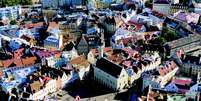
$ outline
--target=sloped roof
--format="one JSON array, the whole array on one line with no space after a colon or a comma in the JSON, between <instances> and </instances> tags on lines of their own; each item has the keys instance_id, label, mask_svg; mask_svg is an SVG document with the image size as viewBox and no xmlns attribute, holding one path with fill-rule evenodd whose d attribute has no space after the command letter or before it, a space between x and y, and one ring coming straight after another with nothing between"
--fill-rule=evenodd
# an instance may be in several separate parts
<instances>
[{"instance_id":1,"label":"sloped roof","mask_svg":"<svg viewBox=\"0 0 201 101\"><path fill-rule=\"evenodd\" d=\"M199 63L200 59L200 57L193 56L187 55L186 55L184 60L183 61L183 62L188 63L196 64L197 65L201 65L201 63Z\"/></svg>"},{"instance_id":2,"label":"sloped roof","mask_svg":"<svg viewBox=\"0 0 201 101\"><path fill-rule=\"evenodd\" d=\"M113 52L112 47L106 47L103 49L104 53L108 54L112 54ZM97 48L93 48L95 49L91 49L92 54L96 57L99 56L99 53Z\"/></svg>"},{"instance_id":3,"label":"sloped roof","mask_svg":"<svg viewBox=\"0 0 201 101\"><path fill-rule=\"evenodd\" d=\"M35 57L29 57L25 59L22 59L22 63L25 65L29 65L34 64L37 58Z\"/></svg>"},{"instance_id":4,"label":"sloped roof","mask_svg":"<svg viewBox=\"0 0 201 101\"><path fill-rule=\"evenodd\" d=\"M185 85L183 86L188 85L189 85L193 82L192 81L188 79L184 80L186 79L173 79L172 82L178 85Z\"/></svg>"},{"instance_id":5,"label":"sloped roof","mask_svg":"<svg viewBox=\"0 0 201 101\"><path fill-rule=\"evenodd\" d=\"M169 4L170 3L169 0L154 0L154 3L159 4Z\"/></svg>"},{"instance_id":6,"label":"sloped roof","mask_svg":"<svg viewBox=\"0 0 201 101\"><path fill-rule=\"evenodd\" d=\"M183 46L189 44L190 44L194 42L200 41L201 35L197 34L191 34L193 35L190 34L189 36L182 38L180 38L180 39L169 42L165 43L171 47L171 49L172 49Z\"/></svg>"},{"instance_id":7,"label":"sloped roof","mask_svg":"<svg viewBox=\"0 0 201 101\"><path fill-rule=\"evenodd\" d=\"M173 61L169 61L162 67L164 68L160 68L159 73L161 76L164 76L168 73L172 71L176 68L177 68L177 64Z\"/></svg>"},{"instance_id":8,"label":"sloped roof","mask_svg":"<svg viewBox=\"0 0 201 101\"><path fill-rule=\"evenodd\" d=\"M86 59L84 55L80 56L76 58L71 60L70 63L73 65L79 65L76 67L84 66L86 68L90 65L88 61Z\"/></svg>"},{"instance_id":9,"label":"sloped roof","mask_svg":"<svg viewBox=\"0 0 201 101\"><path fill-rule=\"evenodd\" d=\"M59 25L55 22L50 22L48 27L47 31L51 31L53 29L58 29L59 27Z\"/></svg>"},{"instance_id":10,"label":"sloped roof","mask_svg":"<svg viewBox=\"0 0 201 101\"><path fill-rule=\"evenodd\" d=\"M9 60L2 61L3 67L7 67L11 65L13 63L13 59L9 59Z\"/></svg>"},{"instance_id":11,"label":"sloped roof","mask_svg":"<svg viewBox=\"0 0 201 101\"><path fill-rule=\"evenodd\" d=\"M116 78L118 78L118 77L120 74L123 68L120 66L111 62L108 60L104 58L100 58L102 59L98 59L96 65L96 67L107 73Z\"/></svg>"}]
</instances>

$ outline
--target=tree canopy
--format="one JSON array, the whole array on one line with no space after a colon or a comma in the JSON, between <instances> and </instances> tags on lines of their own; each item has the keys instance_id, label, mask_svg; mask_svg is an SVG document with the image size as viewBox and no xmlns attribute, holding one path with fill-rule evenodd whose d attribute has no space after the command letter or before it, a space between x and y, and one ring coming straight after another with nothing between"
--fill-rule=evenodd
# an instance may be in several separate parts
<instances>
[{"instance_id":1,"label":"tree canopy","mask_svg":"<svg viewBox=\"0 0 201 101\"><path fill-rule=\"evenodd\" d=\"M0 3L0 7L10 6L21 5L31 5L32 4L32 0L1 0Z\"/></svg>"},{"instance_id":2,"label":"tree canopy","mask_svg":"<svg viewBox=\"0 0 201 101\"><path fill-rule=\"evenodd\" d=\"M17 21L16 20L12 20L11 19L10 24L13 25L17 24Z\"/></svg>"},{"instance_id":3,"label":"tree canopy","mask_svg":"<svg viewBox=\"0 0 201 101\"><path fill-rule=\"evenodd\" d=\"M145 2L145 6L149 8L152 8L153 0L148 0Z\"/></svg>"},{"instance_id":4,"label":"tree canopy","mask_svg":"<svg viewBox=\"0 0 201 101\"><path fill-rule=\"evenodd\" d=\"M166 27L164 27L162 31L161 37L162 37L167 41L169 42L170 41L176 40L178 38L176 33L174 31L170 30Z\"/></svg>"}]
</instances>

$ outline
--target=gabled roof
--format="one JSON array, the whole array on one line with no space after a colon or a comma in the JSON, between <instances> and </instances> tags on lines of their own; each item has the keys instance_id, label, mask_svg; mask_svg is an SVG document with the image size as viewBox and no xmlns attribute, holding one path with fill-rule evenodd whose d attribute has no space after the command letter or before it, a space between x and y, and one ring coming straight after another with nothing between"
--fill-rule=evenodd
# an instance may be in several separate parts
<instances>
[{"instance_id":1,"label":"gabled roof","mask_svg":"<svg viewBox=\"0 0 201 101\"><path fill-rule=\"evenodd\" d=\"M177 64L173 61L167 61L165 65L161 68L159 70L159 74L162 76L164 76L168 73L172 71L176 68L177 68Z\"/></svg>"},{"instance_id":2,"label":"gabled roof","mask_svg":"<svg viewBox=\"0 0 201 101\"><path fill-rule=\"evenodd\" d=\"M73 65L77 65L76 69L80 69L82 65L84 68L88 68L86 67L90 66L89 62L87 61L84 55L83 55L81 56L80 56L76 58L71 60L70 63Z\"/></svg>"},{"instance_id":3,"label":"gabled roof","mask_svg":"<svg viewBox=\"0 0 201 101\"><path fill-rule=\"evenodd\" d=\"M70 51L74 48L75 44L72 42L70 42L66 44L64 48L65 51Z\"/></svg>"},{"instance_id":4,"label":"gabled roof","mask_svg":"<svg viewBox=\"0 0 201 101\"><path fill-rule=\"evenodd\" d=\"M19 67L30 65L33 65L36 61L37 58L34 56L31 57L21 58L22 57L10 59L2 61L1 65L5 68L16 66Z\"/></svg>"},{"instance_id":5,"label":"gabled roof","mask_svg":"<svg viewBox=\"0 0 201 101\"><path fill-rule=\"evenodd\" d=\"M2 61L3 67L7 67L11 65L13 63L13 59L9 59L9 60Z\"/></svg>"},{"instance_id":6,"label":"gabled roof","mask_svg":"<svg viewBox=\"0 0 201 101\"><path fill-rule=\"evenodd\" d=\"M184 46L185 45L192 44L192 43L200 41L201 35L197 34L190 34L189 36L182 38L169 42L166 43L167 45L171 47L171 49L172 49Z\"/></svg>"},{"instance_id":7,"label":"gabled roof","mask_svg":"<svg viewBox=\"0 0 201 101\"><path fill-rule=\"evenodd\" d=\"M52 29L57 28L55 29L59 28L59 27L58 23L54 22L50 22L48 27L48 31L50 31Z\"/></svg>"},{"instance_id":8,"label":"gabled roof","mask_svg":"<svg viewBox=\"0 0 201 101\"><path fill-rule=\"evenodd\" d=\"M120 66L111 62L108 60L104 58L101 58L97 60L96 67L103 71L116 78L118 78L119 74L120 75L123 68Z\"/></svg>"},{"instance_id":9,"label":"gabled roof","mask_svg":"<svg viewBox=\"0 0 201 101\"><path fill-rule=\"evenodd\" d=\"M103 49L104 53L108 54L112 54L113 52L112 47L106 47ZM98 49L96 48L92 48L94 49L91 49L92 54L96 57L100 56L99 55Z\"/></svg>"},{"instance_id":10,"label":"gabled roof","mask_svg":"<svg viewBox=\"0 0 201 101\"><path fill-rule=\"evenodd\" d=\"M173 83L179 85L184 85L182 86L188 85L188 86L192 83L191 79L183 79L177 78L179 79L176 78L172 80Z\"/></svg>"},{"instance_id":11,"label":"gabled roof","mask_svg":"<svg viewBox=\"0 0 201 101\"><path fill-rule=\"evenodd\" d=\"M183 62L188 63L199 65L201 65L201 64L200 62L199 64L200 60L201 57L192 56L188 55L186 55L183 61Z\"/></svg>"},{"instance_id":12,"label":"gabled roof","mask_svg":"<svg viewBox=\"0 0 201 101\"><path fill-rule=\"evenodd\" d=\"M30 57L23 59L22 58L22 63L25 65L33 65L35 62L37 58L34 56L35 57Z\"/></svg>"},{"instance_id":13,"label":"gabled roof","mask_svg":"<svg viewBox=\"0 0 201 101\"><path fill-rule=\"evenodd\" d=\"M98 45L98 43L100 39L98 36L99 35L84 35L84 38L89 46Z\"/></svg>"},{"instance_id":14,"label":"gabled roof","mask_svg":"<svg viewBox=\"0 0 201 101\"><path fill-rule=\"evenodd\" d=\"M88 45L88 43L84 36L81 36L83 37L79 40L78 45L79 46L80 45L84 45L82 44L87 45ZM87 47L87 46L86 45L86 47Z\"/></svg>"}]
</instances>

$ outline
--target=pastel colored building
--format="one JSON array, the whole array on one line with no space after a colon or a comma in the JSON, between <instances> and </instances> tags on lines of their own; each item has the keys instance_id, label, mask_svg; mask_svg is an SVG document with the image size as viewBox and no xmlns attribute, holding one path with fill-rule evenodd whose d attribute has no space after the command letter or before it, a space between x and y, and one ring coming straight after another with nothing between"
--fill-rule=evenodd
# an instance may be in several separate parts
<instances>
[{"instance_id":1,"label":"pastel colored building","mask_svg":"<svg viewBox=\"0 0 201 101\"><path fill-rule=\"evenodd\" d=\"M182 58L181 60L183 64L182 65L181 72L182 72L188 75L189 76L193 76L191 75L195 76L198 75L198 74L201 70L201 57L197 56L192 56L186 55L183 60Z\"/></svg>"},{"instance_id":2,"label":"pastel colored building","mask_svg":"<svg viewBox=\"0 0 201 101\"><path fill-rule=\"evenodd\" d=\"M174 61L167 61L165 65L161 68L160 68L159 72L160 76L159 75L160 84L162 88L171 80L178 70L179 69L177 65Z\"/></svg>"},{"instance_id":3,"label":"pastel colored building","mask_svg":"<svg viewBox=\"0 0 201 101\"><path fill-rule=\"evenodd\" d=\"M77 57L71 60L70 63L72 66L74 75L77 75L78 78L77 79L83 80L89 73L90 69L90 65L86 58L84 58L86 57L82 55L82 56Z\"/></svg>"},{"instance_id":4,"label":"pastel colored building","mask_svg":"<svg viewBox=\"0 0 201 101\"><path fill-rule=\"evenodd\" d=\"M170 51L170 55L172 55L177 51L181 49L185 50L184 51L184 52L188 52L199 49L201 45L201 35L197 34L192 34L186 37L182 38L180 38L180 39L165 43L167 46L168 44L169 49L168 50Z\"/></svg>"},{"instance_id":5,"label":"pastel colored building","mask_svg":"<svg viewBox=\"0 0 201 101\"><path fill-rule=\"evenodd\" d=\"M153 10L156 11L157 11L166 15L169 15L170 13L170 8L171 6L169 1L167 0L153 0Z\"/></svg>"},{"instance_id":6,"label":"pastel colored building","mask_svg":"<svg viewBox=\"0 0 201 101\"><path fill-rule=\"evenodd\" d=\"M10 7L0 8L0 17L2 20L2 17L6 17L10 19L15 19L19 18L19 16L21 13L21 7L19 6L12 6L14 7Z\"/></svg>"},{"instance_id":7,"label":"pastel colored building","mask_svg":"<svg viewBox=\"0 0 201 101\"><path fill-rule=\"evenodd\" d=\"M192 0L192 1L194 8L194 12L200 14L201 14L201 1L199 0Z\"/></svg>"},{"instance_id":8,"label":"pastel colored building","mask_svg":"<svg viewBox=\"0 0 201 101\"><path fill-rule=\"evenodd\" d=\"M63 35L60 34L59 30L55 29L54 29L50 32L53 34L55 34L48 37L44 40L44 47L48 49L58 50L62 48L63 44Z\"/></svg>"},{"instance_id":9,"label":"pastel colored building","mask_svg":"<svg viewBox=\"0 0 201 101\"><path fill-rule=\"evenodd\" d=\"M65 74L67 73L62 73L60 78L58 75L58 78L54 79L53 79L49 77L42 77L44 78L39 77L39 80L35 81L29 85L31 85L32 92L34 93L29 97L31 100L40 100L45 98L49 93L53 93L59 90L65 86L69 81L72 78L68 75ZM43 87L41 86L46 85Z\"/></svg>"}]
</instances>

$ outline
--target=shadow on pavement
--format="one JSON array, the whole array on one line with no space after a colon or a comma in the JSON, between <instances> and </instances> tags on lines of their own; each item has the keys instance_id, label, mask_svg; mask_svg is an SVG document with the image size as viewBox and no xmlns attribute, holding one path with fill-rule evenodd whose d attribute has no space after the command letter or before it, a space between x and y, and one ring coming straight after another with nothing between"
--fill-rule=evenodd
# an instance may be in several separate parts
<instances>
[{"instance_id":1,"label":"shadow on pavement","mask_svg":"<svg viewBox=\"0 0 201 101\"><path fill-rule=\"evenodd\" d=\"M77 96L79 96L81 98L89 98L103 95L107 94L114 93L111 89L106 88L100 84L96 82L92 81L94 80L89 80L87 81L77 81L72 84L69 85L71 86L66 87L64 90L68 92L69 95L75 98Z\"/></svg>"}]
</instances>

